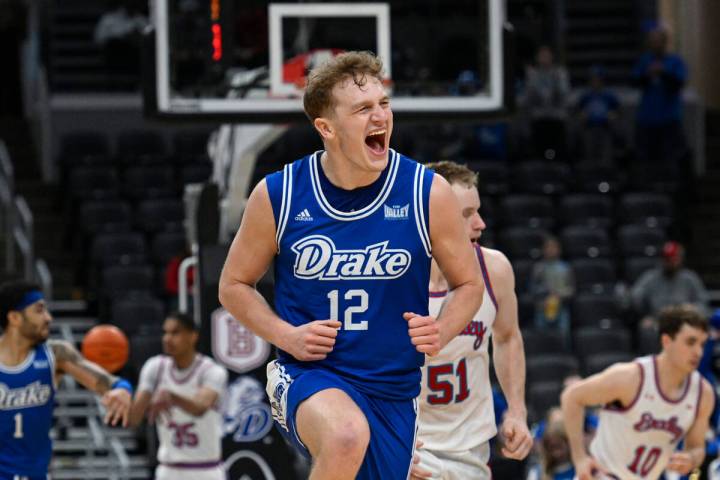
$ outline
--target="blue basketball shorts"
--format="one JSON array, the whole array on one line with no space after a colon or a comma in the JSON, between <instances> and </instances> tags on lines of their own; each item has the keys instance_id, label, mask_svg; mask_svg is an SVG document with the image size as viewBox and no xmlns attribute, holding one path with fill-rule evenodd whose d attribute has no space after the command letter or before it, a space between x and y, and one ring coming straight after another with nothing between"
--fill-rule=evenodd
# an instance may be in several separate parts
<instances>
[{"instance_id":1,"label":"blue basketball shorts","mask_svg":"<svg viewBox=\"0 0 720 480\"><path fill-rule=\"evenodd\" d=\"M316 369L308 371L296 372L292 376L285 367L276 360L269 363L267 367L267 389L276 425L285 439L306 456L310 457L309 452L299 437L296 427L295 418L297 409L300 403L319 391L334 388L342 390L356 403L366 417L370 431L370 440L365 458L356 479L361 480L406 480L409 476L414 449L417 427L417 405L415 399L397 401L381 399L363 394L339 376L327 370Z\"/></svg>"}]
</instances>

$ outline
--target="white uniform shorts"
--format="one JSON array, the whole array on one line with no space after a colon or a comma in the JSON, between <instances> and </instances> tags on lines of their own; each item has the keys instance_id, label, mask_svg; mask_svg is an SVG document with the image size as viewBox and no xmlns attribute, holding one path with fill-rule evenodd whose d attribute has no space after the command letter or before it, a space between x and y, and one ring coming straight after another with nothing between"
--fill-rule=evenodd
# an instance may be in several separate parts
<instances>
[{"instance_id":1,"label":"white uniform shorts","mask_svg":"<svg viewBox=\"0 0 720 480\"><path fill-rule=\"evenodd\" d=\"M215 467L207 468L178 468L160 464L156 469L155 476L155 480L226 480L227 478L223 465L219 465Z\"/></svg>"},{"instance_id":2,"label":"white uniform shorts","mask_svg":"<svg viewBox=\"0 0 720 480\"><path fill-rule=\"evenodd\" d=\"M491 480L492 476L488 463L490 456L490 444L486 442L470 450L451 452L430 450L423 448L416 450L420 460L419 467L432 473L431 479L436 480Z\"/></svg>"}]
</instances>

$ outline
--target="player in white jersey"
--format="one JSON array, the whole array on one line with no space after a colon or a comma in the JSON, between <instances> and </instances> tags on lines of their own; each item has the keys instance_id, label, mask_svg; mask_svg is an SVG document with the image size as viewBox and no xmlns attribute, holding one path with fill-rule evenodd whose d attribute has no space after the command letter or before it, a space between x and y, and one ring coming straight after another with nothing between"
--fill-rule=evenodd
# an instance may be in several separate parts
<instances>
[{"instance_id":1,"label":"player in white jersey","mask_svg":"<svg viewBox=\"0 0 720 480\"><path fill-rule=\"evenodd\" d=\"M644 357L631 362L612 365L602 372L570 386L562 393L562 409L578 480L601 478L629 480L658 478L666 469L685 475L701 465L705 455L705 435L708 429L708 421L714 405L714 394L708 382L696 371L703 353L703 346L708 336L708 321L690 304L665 308L659 316L659 328L662 350L657 356ZM599 417L599 427L587 453L584 446L582 428L584 408L591 405L603 405ZM676 450L680 440L684 440L683 450Z\"/></svg>"},{"instance_id":2,"label":"player in white jersey","mask_svg":"<svg viewBox=\"0 0 720 480\"><path fill-rule=\"evenodd\" d=\"M227 383L227 371L211 359L196 352L198 331L193 319L183 314L173 313L165 319L163 326L163 349L165 354L150 358L142 368L138 387L131 411L130 421L133 426L139 424L147 411L149 421L156 424L160 444L157 457L159 463L155 475L155 480L226 480L226 475L222 463L221 441L222 437L222 422L219 405Z\"/></svg>"},{"instance_id":3,"label":"player in white jersey","mask_svg":"<svg viewBox=\"0 0 720 480\"><path fill-rule=\"evenodd\" d=\"M497 434L489 373L489 359L488 346L492 333L496 372L509 406L501 428L505 441L504 456L523 460L532 447L532 438L527 428L524 397L525 367L523 345L517 317L517 305L512 267L506 257L499 251L480 247L476 243L486 226L479 213L480 205L476 174L466 167L447 160L427 165L449 182L461 206L467 235L474 244L485 283L483 302L470 324L435 356L427 357L423 372L422 389L419 400L420 410L418 439L423 443L418 450L419 463L413 469L413 478L452 479L490 479L489 458L489 440ZM447 281L433 262L431 271L429 309L431 317L438 315L446 297Z\"/></svg>"}]
</instances>

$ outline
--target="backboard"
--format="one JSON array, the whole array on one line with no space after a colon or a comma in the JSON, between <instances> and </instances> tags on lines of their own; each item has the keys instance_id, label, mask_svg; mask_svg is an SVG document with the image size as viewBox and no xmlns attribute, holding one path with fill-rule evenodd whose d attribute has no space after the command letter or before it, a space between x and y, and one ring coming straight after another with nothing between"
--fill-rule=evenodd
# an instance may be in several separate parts
<instances>
[{"instance_id":1,"label":"backboard","mask_svg":"<svg viewBox=\"0 0 720 480\"><path fill-rule=\"evenodd\" d=\"M500 111L506 106L507 76L504 68L504 42L505 0L393 0L375 3L352 1L342 3L256 0L152 0L155 58L151 92L146 98L151 111L162 116L196 118L202 117L231 122L280 122L297 120L303 117L301 97L306 74L313 66L344 50L372 50L383 60L388 87L391 92L393 111L405 118L454 117L477 117Z\"/></svg>"}]
</instances>

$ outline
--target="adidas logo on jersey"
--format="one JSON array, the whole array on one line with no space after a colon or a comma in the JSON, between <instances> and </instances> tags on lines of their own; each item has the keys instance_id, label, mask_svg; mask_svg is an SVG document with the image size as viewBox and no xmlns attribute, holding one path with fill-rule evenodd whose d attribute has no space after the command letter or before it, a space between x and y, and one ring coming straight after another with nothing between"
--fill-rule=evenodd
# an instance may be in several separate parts
<instances>
[{"instance_id":1,"label":"adidas logo on jersey","mask_svg":"<svg viewBox=\"0 0 720 480\"><path fill-rule=\"evenodd\" d=\"M389 279L401 277L409 268L411 261L410 253L403 249L389 249L387 241L371 245L361 250L338 250L330 238L320 235L314 235L301 239L293 244L291 250L296 254L294 273L296 277L306 279L332 280L345 279Z\"/></svg>"},{"instance_id":2,"label":"adidas logo on jersey","mask_svg":"<svg viewBox=\"0 0 720 480\"><path fill-rule=\"evenodd\" d=\"M43 384L39 381L35 381L27 386L13 389L9 389L7 385L0 383L0 410L6 410L31 407L36 406L43 405L47 403L51 395L51 389L49 385Z\"/></svg>"},{"instance_id":3,"label":"adidas logo on jersey","mask_svg":"<svg viewBox=\"0 0 720 480\"><path fill-rule=\"evenodd\" d=\"M384 215L385 219L390 220L404 220L408 219L409 211L409 203L404 206L400 206L394 205L392 206L384 205Z\"/></svg>"},{"instance_id":4,"label":"adidas logo on jersey","mask_svg":"<svg viewBox=\"0 0 720 480\"><path fill-rule=\"evenodd\" d=\"M303 222L313 221L313 218L309 212L308 209L303 209L299 214L295 216L295 220L298 221L305 221Z\"/></svg>"}]
</instances>

